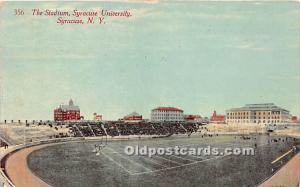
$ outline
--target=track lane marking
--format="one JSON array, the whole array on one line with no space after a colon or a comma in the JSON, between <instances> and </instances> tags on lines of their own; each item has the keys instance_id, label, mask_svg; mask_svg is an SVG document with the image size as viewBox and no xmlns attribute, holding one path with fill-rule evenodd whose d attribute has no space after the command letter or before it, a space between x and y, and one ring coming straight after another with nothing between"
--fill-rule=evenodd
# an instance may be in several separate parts
<instances>
[{"instance_id":1,"label":"track lane marking","mask_svg":"<svg viewBox=\"0 0 300 187\"><path fill-rule=\"evenodd\" d=\"M276 159L271 162L271 164L273 164L280 160L286 156L294 150L292 149L291 149L282 155L276 158Z\"/></svg>"}]
</instances>

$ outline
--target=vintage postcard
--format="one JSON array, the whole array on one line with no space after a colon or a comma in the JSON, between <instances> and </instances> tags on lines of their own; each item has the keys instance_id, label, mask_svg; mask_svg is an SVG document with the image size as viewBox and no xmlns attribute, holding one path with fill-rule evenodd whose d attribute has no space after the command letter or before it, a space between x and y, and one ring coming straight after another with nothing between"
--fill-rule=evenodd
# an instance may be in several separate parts
<instances>
[{"instance_id":1,"label":"vintage postcard","mask_svg":"<svg viewBox=\"0 0 300 187\"><path fill-rule=\"evenodd\" d=\"M0 187L116 187L147 186L172 187L192 186L209 187L244 187L248 186L271 187L300 187L300 52L300 7L298 1L235 1L133 0L69 1L0 1L0 159L1 163L0 178Z\"/></svg>"}]
</instances>

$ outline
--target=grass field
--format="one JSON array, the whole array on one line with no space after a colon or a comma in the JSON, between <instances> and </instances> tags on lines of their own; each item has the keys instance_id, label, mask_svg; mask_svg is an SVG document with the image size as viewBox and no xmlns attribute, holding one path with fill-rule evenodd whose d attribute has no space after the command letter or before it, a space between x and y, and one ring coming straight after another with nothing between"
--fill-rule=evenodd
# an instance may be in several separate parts
<instances>
[{"instance_id":1,"label":"grass field","mask_svg":"<svg viewBox=\"0 0 300 187\"><path fill-rule=\"evenodd\" d=\"M279 137L259 136L252 136L250 140L243 140L238 136L223 136L205 137L193 136L191 137L172 137L166 138L108 142L99 155L93 152L94 145L100 143L94 141L62 144L48 147L31 153L28 159L29 168L38 176L46 182L54 186L74 186L78 187L91 186L253 186L259 183L272 174L272 168L275 170L281 167L292 155L287 156L282 162L280 161L275 164L271 164L271 162L286 152L297 143L291 138L286 141L275 142L269 140ZM141 146L158 147L171 147L175 146L184 147L207 147L205 146L217 147L221 150L227 147L255 147L256 143L255 156L243 156L225 155L221 156L203 155L198 156L192 155L162 155L156 155L151 157L143 156L130 156L125 154L124 147L129 145L133 146L137 145Z\"/></svg>"}]
</instances>

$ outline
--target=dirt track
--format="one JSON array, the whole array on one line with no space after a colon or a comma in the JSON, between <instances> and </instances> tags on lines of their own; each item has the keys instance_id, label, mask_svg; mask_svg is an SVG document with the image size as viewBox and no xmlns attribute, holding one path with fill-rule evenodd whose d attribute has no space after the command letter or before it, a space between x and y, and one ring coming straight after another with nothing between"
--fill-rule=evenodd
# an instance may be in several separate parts
<instances>
[{"instance_id":1,"label":"dirt track","mask_svg":"<svg viewBox=\"0 0 300 187\"><path fill-rule=\"evenodd\" d=\"M263 183L260 187L280 186L295 186L299 185L300 179L300 153L299 153L294 157L284 166L276 173L269 179Z\"/></svg>"},{"instance_id":2,"label":"dirt track","mask_svg":"<svg viewBox=\"0 0 300 187\"><path fill-rule=\"evenodd\" d=\"M7 174L11 181L13 181L14 185L17 187L50 187L49 185L40 179L32 173L28 167L27 162L27 157L32 151L48 146L46 145L38 145L40 146L36 146L20 150L8 157L8 158L5 165L5 169Z\"/></svg>"},{"instance_id":3,"label":"dirt track","mask_svg":"<svg viewBox=\"0 0 300 187\"><path fill-rule=\"evenodd\" d=\"M32 151L40 149L49 145L40 145L20 150L16 152L9 157L6 162L5 169L8 176L13 183L18 187L50 187L50 186L32 173L27 164L27 157ZM297 186L300 181L300 152L298 154L269 179L259 186L261 187L278 186Z\"/></svg>"}]
</instances>

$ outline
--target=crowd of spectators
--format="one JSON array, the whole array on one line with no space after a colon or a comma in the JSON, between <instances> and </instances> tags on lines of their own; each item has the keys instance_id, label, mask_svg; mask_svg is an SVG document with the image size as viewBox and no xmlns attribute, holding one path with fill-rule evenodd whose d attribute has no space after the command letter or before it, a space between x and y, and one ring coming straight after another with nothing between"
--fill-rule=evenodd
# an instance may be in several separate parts
<instances>
[{"instance_id":1,"label":"crowd of spectators","mask_svg":"<svg viewBox=\"0 0 300 187\"><path fill-rule=\"evenodd\" d=\"M106 136L106 135L114 137L115 136L119 136L124 135L122 136L133 135L162 135L185 134L190 134L198 131L199 127L203 124L199 123L173 122L146 122L128 123L117 121L111 121L107 122L91 122L69 123L68 126L70 130L70 134L75 137L83 137L102 136Z\"/></svg>"}]
</instances>

